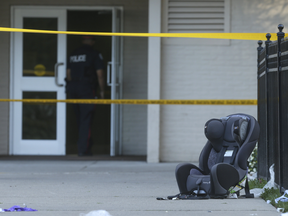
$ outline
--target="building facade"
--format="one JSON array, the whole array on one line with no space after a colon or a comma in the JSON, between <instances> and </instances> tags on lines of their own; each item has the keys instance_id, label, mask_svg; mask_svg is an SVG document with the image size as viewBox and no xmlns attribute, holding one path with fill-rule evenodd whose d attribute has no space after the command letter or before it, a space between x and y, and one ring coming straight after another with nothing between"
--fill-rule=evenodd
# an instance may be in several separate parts
<instances>
[{"instance_id":1,"label":"building facade","mask_svg":"<svg viewBox=\"0 0 288 216\"><path fill-rule=\"evenodd\" d=\"M173 38L115 37L97 37L98 43L97 49L103 54L107 68L107 98L140 99L257 99L256 53L257 41ZM276 32L278 23L288 24L285 0L201 0L143 0L139 1L121 0L74 0L42 1L24 0L8 0L0 2L0 27L28 28L69 31L148 32L152 33L165 32ZM125 155L147 155L147 162L197 161L200 152L206 141L203 131L204 123L211 118L217 118L234 113L246 113L257 117L257 106L231 106L147 105L130 105L114 106L100 105L96 110L94 137L96 154ZM25 98L51 98L66 99L64 84L65 70L68 55L79 43L79 36L71 35L45 36L41 38L27 33L10 33L0 32L0 75L0 98L20 99ZM0 102L0 155L62 155L75 153L75 119L69 105L61 104L46 106L35 106L19 103ZM48 114L35 119L35 114L44 109ZM50 111L55 111L50 119Z\"/></svg>"}]
</instances>

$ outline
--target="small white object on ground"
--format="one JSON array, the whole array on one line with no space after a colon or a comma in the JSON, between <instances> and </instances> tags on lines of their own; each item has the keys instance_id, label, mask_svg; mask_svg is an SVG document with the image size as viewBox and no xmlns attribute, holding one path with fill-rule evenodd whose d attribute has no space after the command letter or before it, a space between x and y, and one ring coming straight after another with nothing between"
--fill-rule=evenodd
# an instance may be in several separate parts
<instances>
[{"instance_id":1,"label":"small white object on ground","mask_svg":"<svg viewBox=\"0 0 288 216\"><path fill-rule=\"evenodd\" d=\"M288 190L285 190L284 194L281 196L275 199L275 202L278 203L279 201L284 202L288 202L288 196L287 198L288 194Z\"/></svg>"},{"instance_id":2,"label":"small white object on ground","mask_svg":"<svg viewBox=\"0 0 288 216\"><path fill-rule=\"evenodd\" d=\"M277 208L277 212L282 212L283 214L284 208Z\"/></svg>"},{"instance_id":3,"label":"small white object on ground","mask_svg":"<svg viewBox=\"0 0 288 216\"><path fill-rule=\"evenodd\" d=\"M238 197L236 193L232 193L234 194L229 194L227 198L232 199L238 199Z\"/></svg>"},{"instance_id":4,"label":"small white object on ground","mask_svg":"<svg viewBox=\"0 0 288 216\"><path fill-rule=\"evenodd\" d=\"M105 210L95 210L97 211L92 211L86 214L82 213L78 216L112 216Z\"/></svg>"}]
</instances>

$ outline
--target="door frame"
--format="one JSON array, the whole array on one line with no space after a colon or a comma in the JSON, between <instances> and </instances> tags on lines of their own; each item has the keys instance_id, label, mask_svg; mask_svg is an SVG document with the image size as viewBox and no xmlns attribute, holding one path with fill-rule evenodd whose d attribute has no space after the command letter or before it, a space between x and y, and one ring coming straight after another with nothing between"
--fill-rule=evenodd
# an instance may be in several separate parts
<instances>
[{"instance_id":1,"label":"door frame","mask_svg":"<svg viewBox=\"0 0 288 216\"><path fill-rule=\"evenodd\" d=\"M15 9L28 9L32 10L43 9L51 9L49 10L61 9L66 11L71 10L75 10L79 11L84 10L88 10L97 11L106 10L111 11L113 16L113 12L115 9L121 11L121 21L120 28L122 33L124 24L123 15L123 6L11 6L10 11L11 17L11 22L10 24L13 29L15 21ZM14 70L15 72L14 63L14 45L15 33L10 33L10 94L10 98L14 98ZM9 112L9 155L13 155L14 139L13 131L14 123L14 103L12 102L10 103ZM120 48L120 54L122 57L120 61L120 72L119 79L120 87L119 92L120 98L122 98L123 90L123 85L122 87L123 79L123 37L121 37ZM119 127L118 131L119 135L119 152L116 154L121 156L122 152L122 104L119 109L120 114L119 117ZM66 135L66 123L64 131ZM67 26L67 19L66 24ZM66 146L66 140L65 143ZM111 143L110 146L111 149ZM110 132L111 134L111 129ZM113 156L115 155L110 155Z\"/></svg>"}]
</instances>

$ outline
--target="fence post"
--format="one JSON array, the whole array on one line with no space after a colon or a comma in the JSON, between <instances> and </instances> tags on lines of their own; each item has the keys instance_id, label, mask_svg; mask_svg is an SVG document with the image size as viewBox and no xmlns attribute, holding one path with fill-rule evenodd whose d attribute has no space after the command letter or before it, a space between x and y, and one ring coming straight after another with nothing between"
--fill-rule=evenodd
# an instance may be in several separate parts
<instances>
[{"instance_id":1,"label":"fence post","mask_svg":"<svg viewBox=\"0 0 288 216\"><path fill-rule=\"evenodd\" d=\"M267 163L266 161L267 166L266 169L267 169L266 174L267 172L267 179L268 181L269 173L269 165L271 164L270 161L269 152L270 146L269 139L269 101L268 82L268 76L269 66L268 62L269 54L268 47L269 49L269 44L271 43L270 39L272 34L268 33L266 35L267 40L265 42L266 55L265 56L265 84L266 102L266 148L265 150Z\"/></svg>"},{"instance_id":2,"label":"fence post","mask_svg":"<svg viewBox=\"0 0 288 216\"><path fill-rule=\"evenodd\" d=\"M262 62L265 60L265 56L261 56L260 52L264 49L262 46L263 42L260 40L258 41L257 54L257 69L258 93L257 98L258 98L257 102L258 114L258 121L260 125L261 130L260 131L260 136L258 141L257 158L258 163L257 168L257 178L262 178L266 179L267 177L267 154L266 149L267 135L266 130L263 129L268 127L266 127L267 120L266 103L265 97L266 99L265 84L265 62Z\"/></svg>"},{"instance_id":3,"label":"fence post","mask_svg":"<svg viewBox=\"0 0 288 216\"><path fill-rule=\"evenodd\" d=\"M282 189L283 181L282 183L283 178L282 169L282 157L283 157L281 145L282 145L282 100L281 81L281 40L285 37L285 33L281 31L283 30L284 26L280 23L278 26L279 31L277 34L277 40L278 44L277 49L277 74L278 94L278 141L277 146L274 153L275 165L275 178L277 174L278 175L280 190L280 194Z\"/></svg>"}]
</instances>

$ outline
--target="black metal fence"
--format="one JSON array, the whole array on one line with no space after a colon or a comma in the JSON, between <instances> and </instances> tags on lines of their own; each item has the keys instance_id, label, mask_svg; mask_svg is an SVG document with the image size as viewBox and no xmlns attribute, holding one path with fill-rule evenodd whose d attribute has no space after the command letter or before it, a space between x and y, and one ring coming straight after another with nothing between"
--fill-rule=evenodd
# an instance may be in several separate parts
<instances>
[{"instance_id":1,"label":"black metal fence","mask_svg":"<svg viewBox=\"0 0 288 216\"><path fill-rule=\"evenodd\" d=\"M262 47L263 42L258 40L258 58L257 62L258 68L258 119L260 126L260 136L258 144L258 177L269 179L269 167L274 163L275 182L280 186L281 190L288 189L288 38L284 38L285 34L283 31L284 26L280 23L278 26L277 41L270 41L271 36L268 32L266 36L265 47Z\"/></svg>"}]
</instances>

